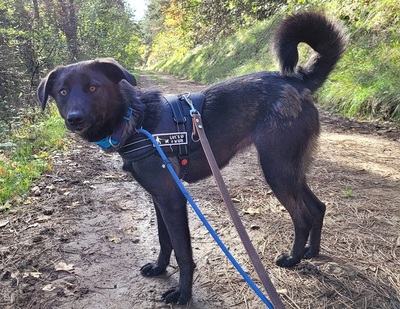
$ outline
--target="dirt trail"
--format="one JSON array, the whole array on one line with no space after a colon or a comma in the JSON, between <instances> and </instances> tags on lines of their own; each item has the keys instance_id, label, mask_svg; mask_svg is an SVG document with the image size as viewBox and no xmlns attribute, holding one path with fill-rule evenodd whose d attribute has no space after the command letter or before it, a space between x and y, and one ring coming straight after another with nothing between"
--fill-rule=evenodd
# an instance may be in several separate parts
<instances>
[{"instance_id":1,"label":"dirt trail","mask_svg":"<svg viewBox=\"0 0 400 309\"><path fill-rule=\"evenodd\" d=\"M53 171L39 180L26 202L0 218L0 308L164 308L179 307L166 305L160 299L161 293L177 282L178 269L174 260L165 275L157 278L143 278L139 271L141 265L156 258L158 247L155 217L149 196L126 174L121 171L121 161L118 155L105 155L97 147L71 137L72 141L65 153L53 153ZM346 120L321 112L323 131L314 166L309 174L311 188L328 206L323 234L321 257L303 263L292 269L281 269L272 262L276 256L289 248L293 234L290 218L265 184L257 164L257 157L253 149L241 153L223 171L224 177L249 233L287 308L400 308L400 129L390 125ZM193 212L189 211L194 256L197 266L195 273L193 299L185 308L264 308L262 304L221 252ZM189 191L228 247L252 278L256 278L211 178L188 187ZM145 89L156 88L168 93L193 92L203 89L202 85L160 74L156 77L142 74L139 86Z\"/></svg>"}]
</instances>

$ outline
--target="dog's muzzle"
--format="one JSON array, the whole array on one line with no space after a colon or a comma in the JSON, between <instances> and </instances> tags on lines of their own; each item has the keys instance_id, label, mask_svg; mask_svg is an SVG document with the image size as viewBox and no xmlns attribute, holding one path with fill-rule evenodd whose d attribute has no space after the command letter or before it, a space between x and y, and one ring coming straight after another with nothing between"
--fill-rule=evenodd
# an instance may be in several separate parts
<instances>
[{"instance_id":1,"label":"dog's muzzle","mask_svg":"<svg viewBox=\"0 0 400 309\"><path fill-rule=\"evenodd\" d=\"M81 131L85 128L84 121L84 117L83 113L75 111L71 112L70 112L65 119L66 125L69 130L77 132Z\"/></svg>"}]
</instances>

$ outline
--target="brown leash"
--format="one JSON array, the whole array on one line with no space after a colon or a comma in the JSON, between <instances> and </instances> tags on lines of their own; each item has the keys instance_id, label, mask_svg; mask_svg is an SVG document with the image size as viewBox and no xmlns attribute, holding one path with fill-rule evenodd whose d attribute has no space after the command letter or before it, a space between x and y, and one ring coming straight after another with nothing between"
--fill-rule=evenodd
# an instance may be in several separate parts
<instances>
[{"instance_id":1,"label":"brown leash","mask_svg":"<svg viewBox=\"0 0 400 309\"><path fill-rule=\"evenodd\" d=\"M204 128L202 122L200 113L192 113L193 123L194 128L193 132L197 132L199 138L205 154L217 183L221 195L227 207L229 213L244 246L261 281L275 309L284 309L285 307L270 279L254 247L236 210L226 186L224 182L218 166L204 131Z\"/></svg>"}]
</instances>

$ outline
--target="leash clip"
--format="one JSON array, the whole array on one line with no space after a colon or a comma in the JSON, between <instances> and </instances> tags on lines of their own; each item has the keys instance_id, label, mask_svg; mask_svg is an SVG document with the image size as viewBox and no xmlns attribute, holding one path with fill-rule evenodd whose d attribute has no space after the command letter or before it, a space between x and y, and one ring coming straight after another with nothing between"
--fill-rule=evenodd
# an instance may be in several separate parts
<instances>
[{"instance_id":1,"label":"leash clip","mask_svg":"<svg viewBox=\"0 0 400 309\"><path fill-rule=\"evenodd\" d=\"M182 97L187 103L190 107L190 115L192 118L194 114L199 114L199 113L196 108L195 108L191 99L190 100L190 95L192 94L188 93L185 93L180 95L182 96Z\"/></svg>"}]
</instances>

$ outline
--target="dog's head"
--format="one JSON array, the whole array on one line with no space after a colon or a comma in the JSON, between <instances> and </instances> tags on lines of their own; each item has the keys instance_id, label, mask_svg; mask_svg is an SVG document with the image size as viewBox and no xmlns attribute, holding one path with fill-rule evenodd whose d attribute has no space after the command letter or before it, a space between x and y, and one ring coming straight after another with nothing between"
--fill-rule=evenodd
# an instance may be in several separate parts
<instances>
[{"instance_id":1,"label":"dog's head","mask_svg":"<svg viewBox=\"0 0 400 309\"><path fill-rule=\"evenodd\" d=\"M127 90L122 88L136 86L136 81L133 75L126 70L114 60L109 58L99 59L79 62L71 65L57 67L53 70L41 81L37 90L37 96L44 111L49 95L55 99L60 114L63 118L68 129L77 133L87 140L92 142L100 139L112 133L112 131L120 122L126 112L129 102L123 95Z\"/></svg>"}]
</instances>

